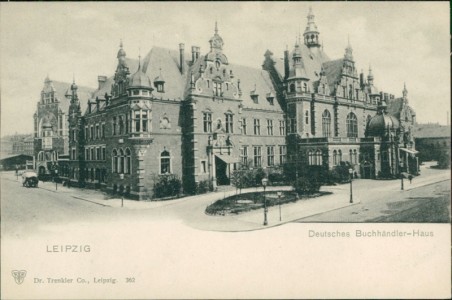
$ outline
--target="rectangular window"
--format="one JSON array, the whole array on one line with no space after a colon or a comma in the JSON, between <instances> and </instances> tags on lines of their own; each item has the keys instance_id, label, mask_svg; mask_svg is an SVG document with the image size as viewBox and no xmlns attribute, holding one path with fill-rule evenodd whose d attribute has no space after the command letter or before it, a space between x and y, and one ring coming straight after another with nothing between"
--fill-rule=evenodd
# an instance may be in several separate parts
<instances>
[{"instance_id":1,"label":"rectangular window","mask_svg":"<svg viewBox=\"0 0 452 300\"><path fill-rule=\"evenodd\" d=\"M262 163L261 158L261 147L259 146L255 146L254 149L254 166L256 167L260 167Z\"/></svg>"},{"instance_id":2,"label":"rectangular window","mask_svg":"<svg viewBox=\"0 0 452 300\"><path fill-rule=\"evenodd\" d=\"M85 126L85 137L84 135L85 140L88 140L89 139L88 128L89 127Z\"/></svg>"},{"instance_id":3,"label":"rectangular window","mask_svg":"<svg viewBox=\"0 0 452 300\"><path fill-rule=\"evenodd\" d=\"M102 160L106 160L106 149L104 146L102 149Z\"/></svg>"},{"instance_id":4,"label":"rectangular window","mask_svg":"<svg viewBox=\"0 0 452 300\"><path fill-rule=\"evenodd\" d=\"M242 118L242 134L245 135L247 134L247 125L246 118Z\"/></svg>"},{"instance_id":5,"label":"rectangular window","mask_svg":"<svg viewBox=\"0 0 452 300\"><path fill-rule=\"evenodd\" d=\"M248 146L243 146L241 149L241 162L243 166L247 166L248 162Z\"/></svg>"},{"instance_id":6,"label":"rectangular window","mask_svg":"<svg viewBox=\"0 0 452 300\"><path fill-rule=\"evenodd\" d=\"M102 123L101 126L101 130L102 138L105 138L105 123Z\"/></svg>"},{"instance_id":7,"label":"rectangular window","mask_svg":"<svg viewBox=\"0 0 452 300\"><path fill-rule=\"evenodd\" d=\"M226 114L226 133L233 133L233 115L231 114Z\"/></svg>"},{"instance_id":8,"label":"rectangular window","mask_svg":"<svg viewBox=\"0 0 452 300\"><path fill-rule=\"evenodd\" d=\"M75 160L76 160L76 149L72 149L72 158L70 159Z\"/></svg>"},{"instance_id":9,"label":"rectangular window","mask_svg":"<svg viewBox=\"0 0 452 300\"><path fill-rule=\"evenodd\" d=\"M254 135L260 135L260 120L258 119L254 119Z\"/></svg>"},{"instance_id":10,"label":"rectangular window","mask_svg":"<svg viewBox=\"0 0 452 300\"><path fill-rule=\"evenodd\" d=\"M101 154L101 150L98 146L96 149L96 156L97 160L101 160L102 159Z\"/></svg>"},{"instance_id":11,"label":"rectangular window","mask_svg":"<svg viewBox=\"0 0 452 300\"><path fill-rule=\"evenodd\" d=\"M267 119L267 135L273 135L273 120L269 119Z\"/></svg>"},{"instance_id":12,"label":"rectangular window","mask_svg":"<svg viewBox=\"0 0 452 300\"><path fill-rule=\"evenodd\" d=\"M85 160L88 160L86 161L90 160L90 156L89 153L90 155L89 149L85 149Z\"/></svg>"},{"instance_id":13,"label":"rectangular window","mask_svg":"<svg viewBox=\"0 0 452 300\"><path fill-rule=\"evenodd\" d=\"M91 140L95 139L94 127L92 124L90 127L90 138Z\"/></svg>"},{"instance_id":14,"label":"rectangular window","mask_svg":"<svg viewBox=\"0 0 452 300\"><path fill-rule=\"evenodd\" d=\"M274 146L268 146L267 149L267 166L273 166L274 164Z\"/></svg>"},{"instance_id":15,"label":"rectangular window","mask_svg":"<svg viewBox=\"0 0 452 300\"><path fill-rule=\"evenodd\" d=\"M207 161L203 160L201 162L201 172L203 173L207 173Z\"/></svg>"},{"instance_id":16,"label":"rectangular window","mask_svg":"<svg viewBox=\"0 0 452 300\"><path fill-rule=\"evenodd\" d=\"M127 113L125 116L125 132L126 134L129 133L129 116Z\"/></svg>"},{"instance_id":17,"label":"rectangular window","mask_svg":"<svg viewBox=\"0 0 452 300\"><path fill-rule=\"evenodd\" d=\"M101 138L100 129L99 124L96 124L96 137L97 139Z\"/></svg>"},{"instance_id":18,"label":"rectangular window","mask_svg":"<svg viewBox=\"0 0 452 300\"><path fill-rule=\"evenodd\" d=\"M117 134L117 118L115 117L113 117L112 124L112 134L115 135Z\"/></svg>"},{"instance_id":19,"label":"rectangular window","mask_svg":"<svg viewBox=\"0 0 452 300\"><path fill-rule=\"evenodd\" d=\"M140 111L135 111L135 132L140 132L141 130L140 115Z\"/></svg>"},{"instance_id":20,"label":"rectangular window","mask_svg":"<svg viewBox=\"0 0 452 300\"><path fill-rule=\"evenodd\" d=\"M207 133L212 132L212 114L210 112L206 112L204 113L203 114L203 131Z\"/></svg>"},{"instance_id":21,"label":"rectangular window","mask_svg":"<svg viewBox=\"0 0 452 300\"><path fill-rule=\"evenodd\" d=\"M119 116L118 119L118 127L119 135L122 135L124 132L124 118L123 116Z\"/></svg>"},{"instance_id":22,"label":"rectangular window","mask_svg":"<svg viewBox=\"0 0 452 300\"><path fill-rule=\"evenodd\" d=\"M307 110L305 110L305 124L308 125L309 123L309 111Z\"/></svg>"},{"instance_id":23,"label":"rectangular window","mask_svg":"<svg viewBox=\"0 0 452 300\"><path fill-rule=\"evenodd\" d=\"M285 136L286 134L286 125L284 120L280 120L279 123L279 132L281 136Z\"/></svg>"},{"instance_id":24,"label":"rectangular window","mask_svg":"<svg viewBox=\"0 0 452 300\"><path fill-rule=\"evenodd\" d=\"M279 161L280 165L283 165L286 161L287 150L285 145L280 145L279 148Z\"/></svg>"},{"instance_id":25,"label":"rectangular window","mask_svg":"<svg viewBox=\"0 0 452 300\"><path fill-rule=\"evenodd\" d=\"M91 148L90 150L91 160L96 160L94 148Z\"/></svg>"},{"instance_id":26,"label":"rectangular window","mask_svg":"<svg viewBox=\"0 0 452 300\"><path fill-rule=\"evenodd\" d=\"M148 130L148 111L142 111L142 130L143 132L147 132Z\"/></svg>"}]
</instances>

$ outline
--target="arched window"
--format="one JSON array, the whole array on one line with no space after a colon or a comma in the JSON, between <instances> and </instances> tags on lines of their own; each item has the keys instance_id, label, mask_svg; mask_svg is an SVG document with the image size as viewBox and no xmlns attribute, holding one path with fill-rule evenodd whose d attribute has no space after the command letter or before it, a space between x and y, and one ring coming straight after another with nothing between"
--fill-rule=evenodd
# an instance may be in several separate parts
<instances>
[{"instance_id":1,"label":"arched window","mask_svg":"<svg viewBox=\"0 0 452 300\"><path fill-rule=\"evenodd\" d=\"M325 110L322 115L322 133L324 137L330 137L331 135L331 115L329 111L327 110Z\"/></svg>"},{"instance_id":2,"label":"arched window","mask_svg":"<svg viewBox=\"0 0 452 300\"><path fill-rule=\"evenodd\" d=\"M123 149L120 149L119 152L119 158L118 169L118 173L123 174L124 172L124 153Z\"/></svg>"},{"instance_id":3,"label":"arched window","mask_svg":"<svg viewBox=\"0 0 452 300\"><path fill-rule=\"evenodd\" d=\"M168 151L164 150L160 155L160 174L170 174L171 172L171 159L170 154Z\"/></svg>"},{"instance_id":4,"label":"arched window","mask_svg":"<svg viewBox=\"0 0 452 300\"><path fill-rule=\"evenodd\" d=\"M357 137L358 135L358 128L357 119L356 115L352 112L350 112L347 116L346 123L347 133L347 137Z\"/></svg>"},{"instance_id":5,"label":"arched window","mask_svg":"<svg viewBox=\"0 0 452 300\"><path fill-rule=\"evenodd\" d=\"M308 153L309 166L310 165L314 165L315 163L315 159L313 151L309 150Z\"/></svg>"},{"instance_id":6,"label":"arched window","mask_svg":"<svg viewBox=\"0 0 452 300\"><path fill-rule=\"evenodd\" d=\"M333 152L333 164L334 166L338 164L338 161L337 152L335 149Z\"/></svg>"},{"instance_id":7,"label":"arched window","mask_svg":"<svg viewBox=\"0 0 452 300\"><path fill-rule=\"evenodd\" d=\"M307 93L308 91L307 87L307 83L303 83L303 92Z\"/></svg>"},{"instance_id":8,"label":"arched window","mask_svg":"<svg viewBox=\"0 0 452 300\"><path fill-rule=\"evenodd\" d=\"M342 157L342 151L340 150L338 150L338 154L339 158L338 156L339 160L339 164L342 160L343 162Z\"/></svg>"},{"instance_id":9,"label":"arched window","mask_svg":"<svg viewBox=\"0 0 452 300\"><path fill-rule=\"evenodd\" d=\"M115 148L112 152L112 171L113 173L117 173L118 171L118 160L117 151Z\"/></svg>"},{"instance_id":10,"label":"arched window","mask_svg":"<svg viewBox=\"0 0 452 300\"><path fill-rule=\"evenodd\" d=\"M321 150L317 150L316 153L316 165L322 165L322 152Z\"/></svg>"},{"instance_id":11,"label":"arched window","mask_svg":"<svg viewBox=\"0 0 452 300\"><path fill-rule=\"evenodd\" d=\"M125 165L124 167L126 175L131 173L131 152L129 148L127 148L125 152Z\"/></svg>"},{"instance_id":12,"label":"arched window","mask_svg":"<svg viewBox=\"0 0 452 300\"><path fill-rule=\"evenodd\" d=\"M293 84L290 84L289 91L292 93L296 92L295 91L295 84L291 83Z\"/></svg>"}]
</instances>

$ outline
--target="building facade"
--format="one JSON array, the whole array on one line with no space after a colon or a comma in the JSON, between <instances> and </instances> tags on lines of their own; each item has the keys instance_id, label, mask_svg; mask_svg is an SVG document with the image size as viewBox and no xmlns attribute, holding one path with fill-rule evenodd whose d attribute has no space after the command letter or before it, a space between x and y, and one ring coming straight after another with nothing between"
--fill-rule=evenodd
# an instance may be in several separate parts
<instances>
[{"instance_id":1,"label":"building facade","mask_svg":"<svg viewBox=\"0 0 452 300\"><path fill-rule=\"evenodd\" d=\"M415 153L409 127L414 123L414 111L409 107L405 88L403 98L398 99L376 89L370 68L367 78L357 72L350 42L346 48L344 58L330 61L319 43L319 33L311 10L302 41L299 37L292 51L285 51L283 60L275 59L271 51L267 49L262 69L257 69L233 64L229 61L225 45L216 25L213 36L209 40L209 49L203 55L199 46L192 46L189 56L183 43L175 50L154 47L141 60L128 59L122 43L116 57L117 65L114 76L98 76L98 89L91 94L84 110L79 99L79 89L74 82L66 94L69 101L68 113L61 118L57 108L50 117L48 112L53 106L51 85L46 84L36 118L37 138L43 146L49 146L43 139L49 136L53 138L51 148L58 153L68 153L65 172L68 180L80 185L103 189L138 199L152 198L155 184L163 176L174 175L182 179L184 192L191 193L200 182L206 181L215 186L229 184L233 170L244 166L270 168L291 163L306 169L313 167L331 170L342 161L349 161L359 177L372 178L398 175L404 168L413 171L404 153ZM63 136L67 131L67 143L59 142L54 135ZM40 113L40 106L47 107L47 114ZM67 121L62 128L58 127L60 120ZM407 114L406 122L399 119Z\"/></svg>"}]
</instances>

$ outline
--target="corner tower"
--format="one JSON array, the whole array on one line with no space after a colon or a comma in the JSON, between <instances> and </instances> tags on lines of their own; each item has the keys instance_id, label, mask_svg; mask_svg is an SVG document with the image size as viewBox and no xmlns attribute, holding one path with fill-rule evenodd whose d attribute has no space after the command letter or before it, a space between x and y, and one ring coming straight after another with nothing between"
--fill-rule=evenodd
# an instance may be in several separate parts
<instances>
[{"instance_id":1,"label":"corner tower","mask_svg":"<svg viewBox=\"0 0 452 300\"><path fill-rule=\"evenodd\" d=\"M313 47L320 48L319 35L320 34L318 30L317 26L314 21L315 16L312 11L312 9L310 6L309 11L309 12L307 17L308 21L305 31L303 35L304 37L304 41L305 45L309 48Z\"/></svg>"}]
</instances>

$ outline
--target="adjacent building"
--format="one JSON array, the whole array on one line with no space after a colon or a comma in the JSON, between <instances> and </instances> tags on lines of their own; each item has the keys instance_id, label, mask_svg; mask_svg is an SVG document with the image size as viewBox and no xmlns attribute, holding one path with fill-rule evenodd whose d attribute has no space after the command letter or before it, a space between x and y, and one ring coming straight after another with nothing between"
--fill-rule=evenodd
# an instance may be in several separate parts
<instances>
[{"instance_id":1,"label":"adjacent building","mask_svg":"<svg viewBox=\"0 0 452 300\"><path fill-rule=\"evenodd\" d=\"M331 170L342 161L350 162L357 176L365 178L394 177L405 171L416 173L418 169L414 142L411 134L416 115L409 105L406 87L400 99L381 91L375 86L371 68L367 76L357 71L350 42L346 46L343 58L332 60L325 54L319 42L319 32L311 10L303 39L299 37L292 50L285 50L283 59L275 58L270 50L266 51L262 68L252 68L235 64L229 61L225 45L216 25L213 36L209 40L209 49L203 53L199 46L191 46L191 51L187 51L183 43L176 50L154 47L141 60L128 59L122 41L117 54L117 65L114 76L98 76L98 89L93 91L84 107L79 87L74 82L66 93L68 110L61 110L50 81L46 80L35 121L35 151L42 166L58 159L58 154L67 153L68 157L59 166L69 181L81 185L104 189L114 193L120 192L137 199L152 198L154 185L162 176L175 175L182 179L184 191L190 193L202 181L211 182L214 186L230 184L230 177L234 169L245 166L270 169L285 164L294 164L298 168Z\"/></svg>"}]
</instances>

